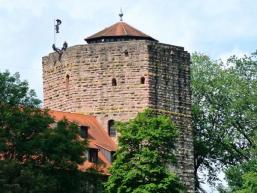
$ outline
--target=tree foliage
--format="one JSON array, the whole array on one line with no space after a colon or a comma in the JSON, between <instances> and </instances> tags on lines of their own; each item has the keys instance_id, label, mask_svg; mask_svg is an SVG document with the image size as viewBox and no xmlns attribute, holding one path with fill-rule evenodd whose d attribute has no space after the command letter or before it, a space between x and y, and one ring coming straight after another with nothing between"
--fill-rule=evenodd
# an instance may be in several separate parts
<instances>
[{"instance_id":1,"label":"tree foliage","mask_svg":"<svg viewBox=\"0 0 257 193\"><path fill-rule=\"evenodd\" d=\"M199 177L197 177L197 173L202 170L208 170L209 183L215 180L217 171L225 166L234 165L242 161L249 160L250 148L253 144L252 137L257 128L257 62L255 53L249 57L239 58L233 56L225 64L220 61L213 61L208 56L200 54L193 54L192 59L192 108L194 136L195 156L195 165L196 185L199 189Z\"/></svg>"},{"instance_id":2,"label":"tree foliage","mask_svg":"<svg viewBox=\"0 0 257 193\"><path fill-rule=\"evenodd\" d=\"M81 192L79 188L85 184L80 180L86 178L82 172L78 171L77 166L84 161L83 156L86 149L86 144L78 141L77 138L79 131L77 126L64 120L55 123L53 119L49 116L47 111L39 108L40 101L36 97L34 92L28 89L28 82L21 81L18 74L12 75L8 72L0 73L0 88L1 92L0 99L0 157L0 187L1 193L61 193L76 193Z\"/></svg>"},{"instance_id":3,"label":"tree foliage","mask_svg":"<svg viewBox=\"0 0 257 193\"><path fill-rule=\"evenodd\" d=\"M224 188L225 187L218 187L220 188L220 192L229 193L247 193L251 192L252 193L256 193L257 191L257 135L254 135L256 136L252 138L252 140L254 144L251 149L249 157L250 157L250 159L241 163L239 163L233 166L228 167L225 172L227 181L228 183L228 187Z\"/></svg>"},{"instance_id":4,"label":"tree foliage","mask_svg":"<svg viewBox=\"0 0 257 193\"><path fill-rule=\"evenodd\" d=\"M119 148L116 154L116 159L114 162L110 171L111 175L105 186L108 193L151 193L156 192L163 193L178 193L182 191L182 187L175 174L168 169L168 165L175 164L174 145L177 134L177 130L168 117L159 115L158 117L152 110L146 110L145 112L139 113L136 118L125 123L117 123L116 127L120 134L119 139Z\"/></svg>"}]
</instances>

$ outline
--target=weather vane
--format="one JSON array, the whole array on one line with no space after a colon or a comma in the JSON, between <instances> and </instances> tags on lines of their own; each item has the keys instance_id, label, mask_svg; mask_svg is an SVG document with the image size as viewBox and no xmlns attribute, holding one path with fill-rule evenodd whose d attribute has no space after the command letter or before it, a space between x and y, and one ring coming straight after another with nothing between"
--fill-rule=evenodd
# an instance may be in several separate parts
<instances>
[{"instance_id":1,"label":"weather vane","mask_svg":"<svg viewBox=\"0 0 257 193\"><path fill-rule=\"evenodd\" d=\"M64 51L66 51L66 50L68 46L67 42L65 41L63 44L62 50L61 48L60 50L57 46L56 48L55 42L56 44L56 34L59 33L60 33L60 26L62 23L63 22L59 19L55 19L54 22L54 42L52 46L53 50L59 54L59 62Z\"/></svg>"},{"instance_id":2,"label":"weather vane","mask_svg":"<svg viewBox=\"0 0 257 193\"><path fill-rule=\"evenodd\" d=\"M123 21L123 17L122 19L123 15L122 9L121 7L119 15L120 19L120 21Z\"/></svg>"}]
</instances>

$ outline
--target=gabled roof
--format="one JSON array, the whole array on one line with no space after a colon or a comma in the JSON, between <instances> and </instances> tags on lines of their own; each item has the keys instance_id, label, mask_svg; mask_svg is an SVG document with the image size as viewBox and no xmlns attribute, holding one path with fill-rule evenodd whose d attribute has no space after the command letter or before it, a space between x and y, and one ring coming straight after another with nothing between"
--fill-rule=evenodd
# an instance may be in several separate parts
<instances>
[{"instance_id":1,"label":"gabled roof","mask_svg":"<svg viewBox=\"0 0 257 193\"><path fill-rule=\"evenodd\" d=\"M122 21L118 22L109 27L105 28L105 29L98 32L84 39L89 43L91 42L89 41L95 40L107 38L113 38L128 37L138 39L144 39L153 40L157 41L155 39L138 30L137 29Z\"/></svg>"},{"instance_id":2,"label":"gabled roof","mask_svg":"<svg viewBox=\"0 0 257 193\"><path fill-rule=\"evenodd\" d=\"M65 119L70 122L73 122L80 126L87 126L89 127L88 132L88 146L91 148L97 148L101 147L109 151L109 152L113 152L117 150L117 146L114 142L108 135L106 131L98 122L95 116L85 115L82 114L65 112L49 110L49 115L53 117L56 121L59 121ZM111 164L99 150L98 155L98 156L100 164L95 164L88 161L85 161L81 166L80 164L79 169L84 170L91 168L97 169L100 173L101 172L105 174L108 174L108 169L111 165Z\"/></svg>"}]
</instances>

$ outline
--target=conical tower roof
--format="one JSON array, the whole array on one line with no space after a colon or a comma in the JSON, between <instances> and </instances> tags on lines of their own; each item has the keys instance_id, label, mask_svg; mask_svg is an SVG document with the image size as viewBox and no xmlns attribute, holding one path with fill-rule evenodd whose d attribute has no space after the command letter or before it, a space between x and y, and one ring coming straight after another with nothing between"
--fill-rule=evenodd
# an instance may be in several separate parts
<instances>
[{"instance_id":1,"label":"conical tower roof","mask_svg":"<svg viewBox=\"0 0 257 193\"><path fill-rule=\"evenodd\" d=\"M140 31L126 23L122 21L120 21L104 29L84 39L88 42L86 43L110 42L119 41L138 40L143 39L147 40L158 41L153 38Z\"/></svg>"}]
</instances>

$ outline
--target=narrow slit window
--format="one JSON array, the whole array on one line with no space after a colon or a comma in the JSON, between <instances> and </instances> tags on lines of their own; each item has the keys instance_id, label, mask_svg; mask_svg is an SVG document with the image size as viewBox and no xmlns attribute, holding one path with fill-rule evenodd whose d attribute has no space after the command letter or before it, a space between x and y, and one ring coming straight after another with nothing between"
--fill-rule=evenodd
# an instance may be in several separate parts
<instances>
[{"instance_id":1,"label":"narrow slit window","mask_svg":"<svg viewBox=\"0 0 257 193\"><path fill-rule=\"evenodd\" d=\"M68 75L66 75L66 89L70 88L69 87L70 76Z\"/></svg>"},{"instance_id":2,"label":"narrow slit window","mask_svg":"<svg viewBox=\"0 0 257 193\"><path fill-rule=\"evenodd\" d=\"M109 120L108 123L108 133L110 137L116 137L116 130L114 126L115 126L114 121L115 120Z\"/></svg>"},{"instance_id":3,"label":"narrow slit window","mask_svg":"<svg viewBox=\"0 0 257 193\"><path fill-rule=\"evenodd\" d=\"M141 77L140 82L141 84L145 84L145 77Z\"/></svg>"},{"instance_id":4,"label":"narrow slit window","mask_svg":"<svg viewBox=\"0 0 257 193\"><path fill-rule=\"evenodd\" d=\"M124 53L127 58L129 54L127 50L125 50Z\"/></svg>"},{"instance_id":5,"label":"narrow slit window","mask_svg":"<svg viewBox=\"0 0 257 193\"><path fill-rule=\"evenodd\" d=\"M115 78L113 78L112 81L112 86L117 86L117 82Z\"/></svg>"}]
</instances>

